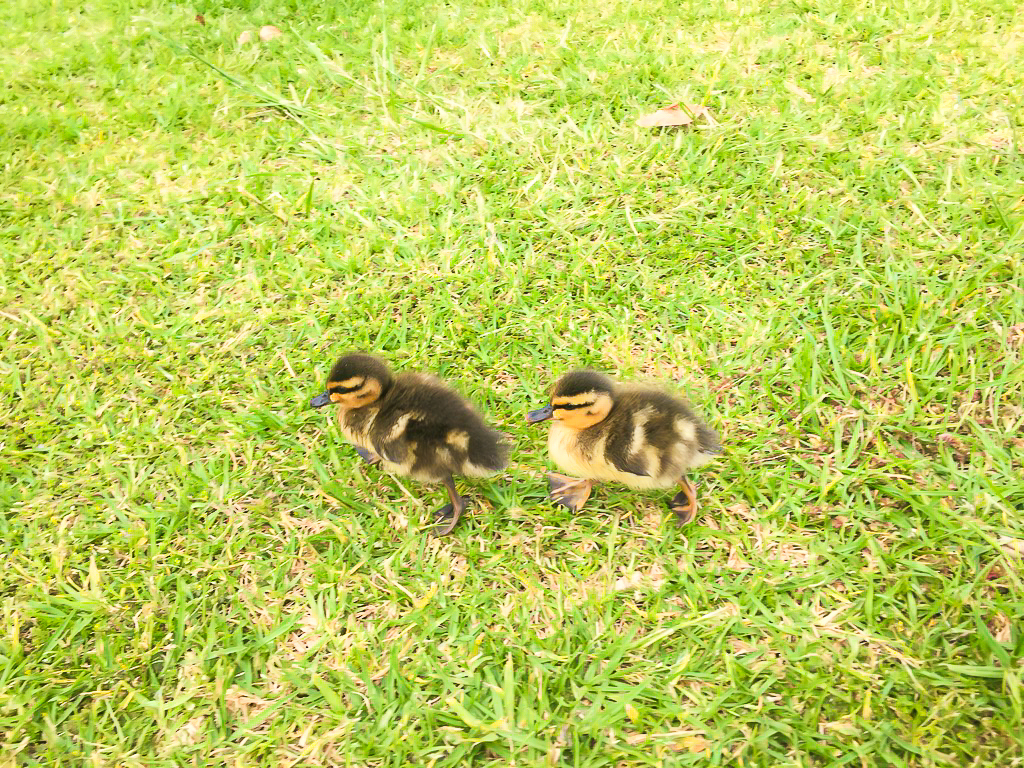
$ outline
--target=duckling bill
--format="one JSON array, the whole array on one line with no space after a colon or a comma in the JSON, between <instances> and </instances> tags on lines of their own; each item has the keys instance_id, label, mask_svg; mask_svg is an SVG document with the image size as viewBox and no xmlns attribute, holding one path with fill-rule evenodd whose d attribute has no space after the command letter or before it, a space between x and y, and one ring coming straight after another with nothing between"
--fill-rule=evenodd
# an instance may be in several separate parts
<instances>
[{"instance_id":1,"label":"duckling bill","mask_svg":"<svg viewBox=\"0 0 1024 768\"><path fill-rule=\"evenodd\" d=\"M507 467L507 448L499 433L487 425L471 404L435 377L416 373L393 374L381 360L363 353L352 353L339 358L330 372L326 391L311 399L310 404L314 409L335 403L339 428L364 460L399 475L406 475L426 483L443 483L451 501L436 513L435 535L447 535L453 531L467 505L466 499L458 494L452 475L485 476Z\"/></svg>"},{"instance_id":2,"label":"duckling bill","mask_svg":"<svg viewBox=\"0 0 1024 768\"><path fill-rule=\"evenodd\" d=\"M698 510L696 491L684 472L708 462L721 452L719 437L681 399L661 390L632 384L621 384L600 373L584 370L567 373L554 384L548 405L526 414L529 423L552 420L548 442L550 457L560 468L578 477L574 478L552 473L548 477L552 501L578 512L589 497L595 481L617 481L636 489L666 488L678 485L681 489L668 504L680 523L691 522Z\"/></svg>"}]
</instances>

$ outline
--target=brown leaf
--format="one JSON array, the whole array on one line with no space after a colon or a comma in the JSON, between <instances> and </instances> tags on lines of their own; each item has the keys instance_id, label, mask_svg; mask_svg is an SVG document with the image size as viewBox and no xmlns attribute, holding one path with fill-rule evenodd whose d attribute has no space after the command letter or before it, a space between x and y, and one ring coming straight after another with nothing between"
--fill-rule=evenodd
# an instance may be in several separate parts
<instances>
[{"instance_id":1,"label":"brown leaf","mask_svg":"<svg viewBox=\"0 0 1024 768\"><path fill-rule=\"evenodd\" d=\"M1007 340L1010 345L1014 347L1024 347L1024 323L1011 325L1007 330Z\"/></svg>"},{"instance_id":2,"label":"brown leaf","mask_svg":"<svg viewBox=\"0 0 1024 768\"><path fill-rule=\"evenodd\" d=\"M734 570L745 570L752 567L740 554L739 550L735 545L731 545L727 561L727 568Z\"/></svg>"},{"instance_id":3,"label":"brown leaf","mask_svg":"<svg viewBox=\"0 0 1024 768\"><path fill-rule=\"evenodd\" d=\"M701 735L691 735L684 737L681 741L681 746L693 754L702 754L706 756L710 755L710 742Z\"/></svg>"},{"instance_id":4,"label":"brown leaf","mask_svg":"<svg viewBox=\"0 0 1024 768\"><path fill-rule=\"evenodd\" d=\"M1003 549L1004 553L1012 557L1024 557L1024 539L1022 539L1006 536L1002 536L999 540L999 546Z\"/></svg>"},{"instance_id":5,"label":"brown leaf","mask_svg":"<svg viewBox=\"0 0 1024 768\"><path fill-rule=\"evenodd\" d=\"M206 25L206 21L203 15L201 14L196 14L195 19L195 21L201 25Z\"/></svg>"},{"instance_id":6,"label":"brown leaf","mask_svg":"<svg viewBox=\"0 0 1024 768\"><path fill-rule=\"evenodd\" d=\"M695 118L702 117L709 123L713 125L717 123L706 106L698 105L681 105L677 103L642 116L637 120L637 124L642 127L658 127L679 126L691 124Z\"/></svg>"},{"instance_id":7,"label":"brown leaf","mask_svg":"<svg viewBox=\"0 0 1024 768\"><path fill-rule=\"evenodd\" d=\"M687 751L696 754L703 754L707 756L710 752L710 742L700 733L692 731L677 731L673 732L645 734L641 733L628 733L624 737L625 742L633 746L652 742L656 744L661 743L669 750L674 752ZM670 741L662 741L670 738Z\"/></svg>"},{"instance_id":8,"label":"brown leaf","mask_svg":"<svg viewBox=\"0 0 1024 768\"><path fill-rule=\"evenodd\" d=\"M1012 623L1006 615L1001 613L997 613L992 618L988 625L991 632L996 642L1005 645L1011 644L1012 640Z\"/></svg>"},{"instance_id":9,"label":"brown leaf","mask_svg":"<svg viewBox=\"0 0 1024 768\"><path fill-rule=\"evenodd\" d=\"M861 729L854 724L846 720L837 720L839 721L824 722L819 724L819 730L821 733L836 732L844 735L855 736L861 733Z\"/></svg>"},{"instance_id":10,"label":"brown leaf","mask_svg":"<svg viewBox=\"0 0 1024 768\"><path fill-rule=\"evenodd\" d=\"M785 81L784 87L803 101L810 104L816 100L806 91L791 81Z\"/></svg>"},{"instance_id":11,"label":"brown leaf","mask_svg":"<svg viewBox=\"0 0 1024 768\"><path fill-rule=\"evenodd\" d=\"M844 82L849 77L849 73L837 67L833 66L826 69L823 80L822 90L827 91L835 86Z\"/></svg>"},{"instance_id":12,"label":"brown leaf","mask_svg":"<svg viewBox=\"0 0 1024 768\"><path fill-rule=\"evenodd\" d=\"M259 29L259 37L261 41L266 42L270 41L282 36L281 30L275 26L271 25L265 25Z\"/></svg>"},{"instance_id":13,"label":"brown leaf","mask_svg":"<svg viewBox=\"0 0 1024 768\"><path fill-rule=\"evenodd\" d=\"M746 503L738 503L727 507L726 511L734 515L747 520L753 519L750 508Z\"/></svg>"},{"instance_id":14,"label":"brown leaf","mask_svg":"<svg viewBox=\"0 0 1024 768\"><path fill-rule=\"evenodd\" d=\"M174 747L181 746L191 746L197 744L202 733L206 722L206 716L200 715L191 719L175 732L169 739L169 745Z\"/></svg>"},{"instance_id":15,"label":"brown leaf","mask_svg":"<svg viewBox=\"0 0 1024 768\"><path fill-rule=\"evenodd\" d=\"M237 39L237 44L242 45L250 43L253 39L253 35L251 31L246 30L241 33Z\"/></svg>"},{"instance_id":16,"label":"brown leaf","mask_svg":"<svg viewBox=\"0 0 1024 768\"><path fill-rule=\"evenodd\" d=\"M261 712L273 703L271 699L264 698L254 693L247 691L239 686L233 686L224 693L224 700L225 708L232 714L239 715L243 718L247 718L254 712Z\"/></svg>"},{"instance_id":17,"label":"brown leaf","mask_svg":"<svg viewBox=\"0 0 1024 768\"><path fill-rule=\"evenodd\" d=\"M948 446L956 459L959 463L964 464L969 463L970 457L970 452L964 441L952 433L944 433L938 436L937 440L941 443Z\"/></svg>"},{"instance_id":18,"label":"brown leaf","mask_svg":"<svg viewBox=\"0 0 1024 768\"><path fill-rule=\"evenodd\" d=\"M730 647L734 654L741 655L757 652L760 649L755 645L739 638L730 638L728 642Z\"/></svg>"}]
</instances>

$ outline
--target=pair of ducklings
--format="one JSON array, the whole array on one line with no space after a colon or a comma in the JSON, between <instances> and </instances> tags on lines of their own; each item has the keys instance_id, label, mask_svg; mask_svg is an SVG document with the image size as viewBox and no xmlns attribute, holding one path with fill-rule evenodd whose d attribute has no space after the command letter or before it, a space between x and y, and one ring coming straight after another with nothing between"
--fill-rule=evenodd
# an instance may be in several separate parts
<instances>
[{"instance_id":1,"label":"pair of ducklings","mask_svg":"<svg viewBox=\"0 0 1024 768\"><path fill-rule=\"evenodd\" d=\"M548 442L550 457L562 469L579 477L548 473L550 499L575 512L583 508L595 482L616 481L636 489L682 487L668 504L680 523L690 522L697 513L696 490L684 473L711 460L722 451L717 436L681 399L654 388L618 383L604 374L583 370L565 374L553 385L548 405L526 415L530 424L552 419ZM436 513L435 535L451 534L468 504L457 492L453 475L485 476L506 468L509 450L500 433L488 426L471 404L434 376L416 373L392 374L386 364L369 354L355 353L338 358L329 375L326 391L311 400L314 409L335 403L340 430L366 462L427 483L443 483L451 501Z\"/></svg>"}]
</instances>

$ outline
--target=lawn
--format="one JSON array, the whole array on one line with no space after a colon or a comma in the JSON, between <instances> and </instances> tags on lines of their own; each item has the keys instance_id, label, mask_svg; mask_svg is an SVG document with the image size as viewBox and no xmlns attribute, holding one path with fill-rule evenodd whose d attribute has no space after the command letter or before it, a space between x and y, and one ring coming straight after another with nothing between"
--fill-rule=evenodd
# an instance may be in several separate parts
<instances>
[{"instance_id":1,"label":"lawn","mask_svg":"<svg viewBox=\"0 0 1024 768\"><path fill-rule=\"evenodd\" d=\"M0 766L684 766L1024 766L1024 158L1024 15L1013 0L523 3L206 1L190 4L11 0L0 5L0 333ZM676 529L660 495L608 485L575 517L546 501L544 430L523 423L557 374L580 364L665 383L692 400L722 436L726 455L696 475L704 509L697 524ZM354 347L380 352L396 368L439 372L513 438L513 466L494 479L462 483L474 505L452 538L433 539L424 530L444 493L364 466L324 412L308 409L336 355ZM715 119L680 128L639 128L638 116L674 102L706 106ZM282 36L239 42L270 23Z\"/></svg>"}]
</instances>

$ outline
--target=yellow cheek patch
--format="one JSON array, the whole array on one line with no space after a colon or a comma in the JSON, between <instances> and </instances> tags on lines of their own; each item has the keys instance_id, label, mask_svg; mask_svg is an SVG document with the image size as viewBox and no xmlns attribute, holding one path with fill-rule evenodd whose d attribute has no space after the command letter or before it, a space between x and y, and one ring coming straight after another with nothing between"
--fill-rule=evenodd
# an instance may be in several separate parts
<instances>
[{"instance_id":1,"label":"yellow cheek patch","mask_svg":"<svg viewBox=\"0 0 1024 768\"><path fill-rule=\"evenodd\" d=\"M336 403L341 402L342 398L342 395L335 393L331 393L330 396L330 401Z\"/></svg>"}]
</instances>

